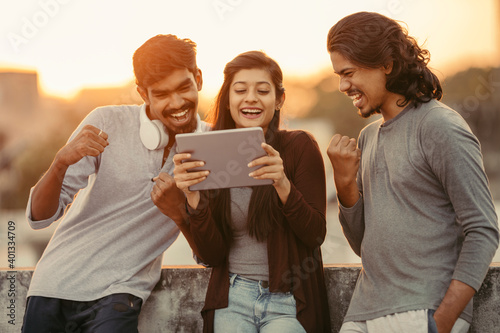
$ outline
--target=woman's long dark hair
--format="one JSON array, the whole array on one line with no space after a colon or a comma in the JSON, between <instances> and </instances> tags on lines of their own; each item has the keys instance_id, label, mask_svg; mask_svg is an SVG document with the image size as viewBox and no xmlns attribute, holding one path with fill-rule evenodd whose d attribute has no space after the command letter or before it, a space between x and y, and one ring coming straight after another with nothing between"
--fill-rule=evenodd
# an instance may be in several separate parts
<instances>
[{"instance_id":1,"label":"woman's long dark hair","mask_svg":"<svg viewBox=\"0 0 500 333\"><path fill-rule=\"evenodd\" d=\"M276 100L280 100L284 93L282 72L278 64L264 53L259 51L249 51L236 56L233 60L226 64L224 71L224 81L216 99L213 109L206 120L213 124L213 130L230 129L237 128L231 116L229 108L229 90L236 73L244 69L262 69L268 71L272 79L276 92ZM268 235L279 222L278 196L272 184L253 187L248 213L248 230L250 235L260 241L265 240ZM232 238L231 219L231 202L229 189L208 190L209 203L213 216L226 241L230 242ZM271 121L266 132L266 142L279 152L281 152L282 145L279 127L280 123L280 110L275 110L274 116Z\"/></svg>"},{"instance_id":2,"label":"woman's long dark hair","mask_svg":"<svg viewBox=\"0 0 500 333\"><path fill-rule=\"evenodd\" d=\"M434 98L440 100L442 96L442 89L439 79L430 70L427 66L430 59L430 54L428 50L420 48L414 38L408 35L408 33L398 22L377 13L365 12L359 12L343 18L332 27L328 33L327 44L328 53L338 52L351 61L362 67L369 68L375 68L388 65L392 62L393 66L391 73L387 75L386 89L391 92L402 95L406 99L398 106L405 106L411 102L416 106L429 101Z\"/></svg>"}]
</instances>

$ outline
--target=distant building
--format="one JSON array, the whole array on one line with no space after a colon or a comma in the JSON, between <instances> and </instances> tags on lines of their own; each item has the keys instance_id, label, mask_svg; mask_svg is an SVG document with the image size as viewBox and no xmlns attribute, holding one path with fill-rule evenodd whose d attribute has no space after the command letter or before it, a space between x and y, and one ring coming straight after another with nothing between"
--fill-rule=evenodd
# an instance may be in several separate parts
<instances>
[{"instance_id":1,"label":"distant building","mask_svg":"<svg viewBox=\"0 0 500 333\"><path fill-rule=\"evenodd\" d=\"M496 33L496 37L497 55L499 60L500 58L500 0L497 0L496 3L496 10L497 14L496 19L497 26Z\"/></svg>"},{"instance_id":2,"label":"distant building","mask_svg":"<svg viewBox=\"0 0 500 333\"><path fill-rule=\"evenodd\" d=\"M39 101L38 80L38 76L36 72L23 72L5 71L0 73L0 114L15 112L24 115L34 112L37 106Z\"/></svg>"}]
</instances>

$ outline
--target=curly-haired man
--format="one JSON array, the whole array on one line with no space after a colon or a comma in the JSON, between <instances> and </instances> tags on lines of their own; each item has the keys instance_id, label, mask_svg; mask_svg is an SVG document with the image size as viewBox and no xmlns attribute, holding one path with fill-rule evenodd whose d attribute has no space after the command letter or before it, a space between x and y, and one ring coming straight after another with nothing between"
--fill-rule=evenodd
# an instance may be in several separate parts
<instances>
[{"instance_id":1,"label":"curly-haired man","mask_svg":"<svg viewBox=\"0 0 500 333\"><path fill-rule=\"evenodd\" d=\"M360 256L363 266L341 332L440 332L467 332L472 318L472 297L481 285L498 245L498 222L482 161L479 142L460 115L440 102L442 90L439 80L428 68L429 52L419 47L398 22L376 13L360 12L345 17L329 30L327 45L334 71L340 78L339 90L352 99L361 116L368 117L379 112L383 117L361 130L358 140L337 134L332 139L327 151L332 164L339 202L339 216L345 236L353 250Z\"/></svg>"}]
</instances>

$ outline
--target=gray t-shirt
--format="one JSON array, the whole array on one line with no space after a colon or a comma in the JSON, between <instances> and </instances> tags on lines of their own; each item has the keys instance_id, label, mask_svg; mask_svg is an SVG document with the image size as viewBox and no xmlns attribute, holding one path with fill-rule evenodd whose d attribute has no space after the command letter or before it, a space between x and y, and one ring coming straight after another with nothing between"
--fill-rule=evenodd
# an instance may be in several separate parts
<instances>
[{"instance_id":1,"label":"gray t-shirt","mask_svg":"<svg viewBox=\"0 0 500 333\"><path fill-rule=\"evenodd\" d=\"M354 251L361 256L363 266L346 316L344 321L363 321L394 313L420 309L437 309L452 279L461 281L478 290L484 278L498 245L498 227L497 218L483 166L479 143L461 116L440 102L433 100L416 108L408 107L394 118L384 123L380 120L369 125L361 132L358 144L362 152L358 178L358 184L362 197L353 207L347 208L341 206L339 216L345 235ZM472 301L462 314L462 318L470 322L472 318Z\"/></svg>"},{"instance_id":2,"label":"gray t-shirt","mask_svg":"<svg viewBox=\"0 0 500 333\"><path fill-rule=\"evenodd\" d=\"M169 218L161 213L151 200L150 194L154 184L152 178L163 172L172 174L174 166L172 160L177 145L172 147L169 157L162 168L163 149L150 151L142 143L140 137L139 105L100 107L86 117L70 138L71 141L84 125L91 124L107 133L109 144L99 157L86 157L68 168L64 180L57 213L50 219L34 222L31 217L31 193L26 212L30 225L35 229L45 228L55 221L62 219L36 267L27 296L41 296L79 301L90 301L115 293L129 293L146 300L160 277L162 254L178 237L179 231L175 223ZM208 126L199 120L198 131L207 130Z\"/></svg>"},{"instance_id":3,"label":"gray t-shirt","mask_svg":"<svg viewBox=\"0 0 500 333\"><path fill-rule=\"evenodd\" d=\"M232 228L233 237L229 253L229 272L237 274L253 280L269 280L269 272L267 250L267 241L260 242L249 235L247 225L248 209L252 191L251 187L243 187L239 188L230 188L231 200L231 206Z\"/></svg>"}]
</instances>

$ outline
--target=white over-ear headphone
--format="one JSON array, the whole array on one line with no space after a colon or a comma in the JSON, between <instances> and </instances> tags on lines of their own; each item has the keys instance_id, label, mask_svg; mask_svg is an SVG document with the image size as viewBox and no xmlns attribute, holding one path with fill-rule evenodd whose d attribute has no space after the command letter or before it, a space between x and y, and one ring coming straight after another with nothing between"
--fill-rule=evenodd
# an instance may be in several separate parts
<instances>
[{"instance_id":1,"label":"white over-ear headphone","mask_svg":"<svg viewBox=\"0 0 500 333\"><path fill-rule=\"evenodd\" d=\"M167 132L164 124L159 120L152 120L147 116L146 111L146 105L142 104L140 111L140 137L142 142L147 149L151 150L164 149L167 145L169 140L169 136Z\"/></svg>"}]
</instances>

